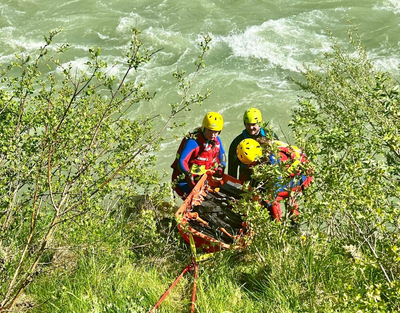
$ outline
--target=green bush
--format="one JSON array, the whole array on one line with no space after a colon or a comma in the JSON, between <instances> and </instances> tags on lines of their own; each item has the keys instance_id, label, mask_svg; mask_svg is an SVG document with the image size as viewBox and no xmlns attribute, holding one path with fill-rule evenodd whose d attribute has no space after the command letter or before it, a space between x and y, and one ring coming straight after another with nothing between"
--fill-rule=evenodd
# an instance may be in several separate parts
<instances>
[{"instance_id":1,"label":"green bush","mask_svg":"<svg viewBox=\"0 0 400 313\"><path fill-rule=\"evenodd\" d=\"M57 59L66 46L51 50L52 33L37 56L23 57L3 71L0 93L1 188L0 277L1 312L14 304L16 309L30 308L38 312L148 312L191 260L191 252L177 232L173 221L174 203L164 202L170 197L167 186L159 185L159 176L151 171L155 160L149 156L161 143L160 132L151 125L152 118L128 119L125 112L138 101L150 101L153 97L140 86L133 86L128 78L113 78L106 75L108 66L100 60L100 50L91 49L86 71L75 76L72 68ZM375 70L355 30L349 32L351 47L348 52L333 41L332 51L302 72L303 79L296 82L304 93L293 113L292 127L297 143L306 153L314 172L314 181L298 199L300 205L299 228L292 228L285 217L282 223L271 222L268 212L252 197L269 195L257 190L241 201L236 209L247 214L254 236L247 249L240 251L224 251L201 263L197 287L196 312L400 312L399 255L399 107L398 82L389 74ZM187 312L190 306L193 276L191 271L176 286L159 308L159 312ZM186 80L182 71L175 74L183 94L181 101L171 105L171 116L166 125L181 111L206 99L209 95L189 95L193 81ZM151 60L152 53L143 51L135 30L126 66L133 71L140 70L140 65ZM268 179L270 190L286 167L280 165L259 167L256 173L258 179ZM205 38L194 77L203 66L203 55L208 49L209 38ZM51 69L46 75L39 72L47 63Z\"/></svg>"},{"instance_id":2,"label":"green bush","mask_svg":"<svg viewBox=\"0 0 400 313\"><path fill-rule=\"evenodd\" d=\"M52 31L48 37L44 37L45 43L35 55L16 55L16 60L2 69L0 76L0 192L0 262L2 269L0 276L0 311L9 309L31 282L37 278L41 263L49 261L59 242L63 242L62 238L74 241L95 240L96 228L93 221L99 221L98 228L107 227L107 218L116 213L119 201L132 198L139 194L153 194L160 180L153 168L155 160L153 151L158 151L164 130L172 125L172 121L179 112L190 109L191 104L201 104L209 95L208 91L204 94L191 94L191 88L199 72L204 66L203 56L207 52L210 38L204 37L194 73L190 79L186 78L184 71L173 73L177 80L180 101L170 104L171 114L166 117L155 116L130 118L129 113L138 103L152 100L156 96L147 92L143 83L135 83L135 72L148 62L157 51L151 52L144 48L138 36L140 31L133 29L131 42L122 65L125 69L119 78L110 74L110 69L118 64L109 65L101 59L101 49L89 49L89 58L83 69L75 69L69 61L61 59L68 46L64 43L55 48L52 41L59 31ZM146 239L150 240L155 234L154 224L146 224ZM78 229L90 227L93 232L84 236ZM79 233L80 238L73 238L75 233ZM147 221L153 220L153 216L148 216Z\"/></svg>"},{"instance_id":3,"label":"green bush","mask_svg":"<svg viewBox=\"0 0 400 313\"><path fill-rule=\"evenodd\" d=\"M315 173L315 181L311 190L307 194L307 201L303 207L303 217L312 228L322 230L328 234L328 240L336 242L351 255L354 261L352 271L358 274L360 278L354 281L348 281L348 290L340 293L342 301L350 306L350 311L359 309L363 312L394 312L399 310L399 293L394 291L399 280L399 262L393 259L393 252L399 245L398 233L400 224L399 211L400 186L398 177L400 156L400 132L398 83L390 74L378 71L368 59L368 55L355 29L351 29L349 33L352 51L346 51L334 42L331 52L326 54L325 59L316 61L316 68L307 67L301 72L304 80L296 82L305 93L294 112L292 126L298 142L305 150L314 167Z\"/></svg>"}]
</instances>

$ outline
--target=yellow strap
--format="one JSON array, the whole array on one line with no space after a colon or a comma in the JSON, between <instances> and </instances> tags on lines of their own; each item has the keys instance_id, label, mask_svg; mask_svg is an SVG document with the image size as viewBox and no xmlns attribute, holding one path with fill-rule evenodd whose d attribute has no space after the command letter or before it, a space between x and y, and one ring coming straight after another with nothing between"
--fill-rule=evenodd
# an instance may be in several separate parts
<instances>
[{"instance_id":1,"label":"yellow strap","mask_svg":"<svg viewBox=\"0 0 400 313\"><path fill-rule=\"evenodd\" d=\"M299 156L302 152L301 153L301 149L296 146L290 145L287 143L280 141L275 140L271 142L278 147L289 147L296 153L296 157L300 157Z\"/></svg>"},{"instance_id":2,"label":"yellow strap","mask_svg":"<svg viewBox=\"0 0 400 313\"><path fill-rule=\"evenodd\" d=\"M196 263L207 260L208 259L212 257L213 257L215 252L214 253L210 253L204 254L198 257L196 252L196 248L193 236L190 232L189 236L189 240L192 253L193 259L194 259Z\"/></svg>"},{"instance_id":3,"label":"yellow strap","mask_svg":"<svg viewBox=\"0 0 400 313\"><path fill-rule=\"evenodd\" d=\"M193 237L193 236L190 232L189 237L190 245L192 253L193 258L194 258L196 262L197 260L197 256L195 244Z\"/></svg>"},{"instance_id":4,"label":"yellow strap","mask_svg":"<svg viewBox=\"0 0 400 313\"><path fill-rule=\"evenodd\" d=\"M294 161L292 165L287 169L288 173L292 173L297 170L300 164L300 162L301 161L298 160Z\"/></svg>"},{"instance_id":5,"label":"yellow strap","mask_svg":"<svg viewBox=\"0 0 400 313\"><path fill-rule=\"evenodd\" d=\"M214 253L210 253L202 255L200 257L196 258L196 262L204 261L214 256Z\"/></svg>"},{"instance_id":6,"label":"yellow strap","mask_svg":"<svg viewBox=\"0 0 400 313\"><path fill-rule=\"evenodd\" d=\"M194 164L192 165L190 170L192 174L198 175L202 175L206 173L207 171L206 167L204 166L206 165L202 165Z\"/></svg>"}]
</instances>

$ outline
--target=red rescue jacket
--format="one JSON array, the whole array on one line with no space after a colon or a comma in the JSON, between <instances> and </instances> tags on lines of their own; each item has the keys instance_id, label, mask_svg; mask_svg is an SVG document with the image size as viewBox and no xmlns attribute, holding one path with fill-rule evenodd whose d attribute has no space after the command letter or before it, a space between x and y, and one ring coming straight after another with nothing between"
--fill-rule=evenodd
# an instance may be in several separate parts
<instances>
[{"instance_id":1,"label":"red rescue jacket","mask_svg":"<svg viewBox=\"0 0 400 313\"><path fill-rule=\"evenodd\" d=\"M174 161L171 166L174 170L173 179L177 177L181 173L189 174L189 172L193 175L200 175L204 173L202 171L218 167L219 162L219 157L221 148L219 140L217 140L213 143L207 142L204 136L201 132L194 132L183 138L177 151L176 157ZM196 141L197 145L193 147L193 149L190 154L182 155L182 151L183 151L187 143L190 138ZM184 167L187 163L187 168Z\"/></svg>"}]
</instances>

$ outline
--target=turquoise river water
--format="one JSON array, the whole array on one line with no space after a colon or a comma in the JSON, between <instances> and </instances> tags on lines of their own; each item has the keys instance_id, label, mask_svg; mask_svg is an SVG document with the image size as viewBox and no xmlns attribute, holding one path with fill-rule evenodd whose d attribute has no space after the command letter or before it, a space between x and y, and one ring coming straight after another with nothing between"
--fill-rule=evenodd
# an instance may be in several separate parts
<instances>
[{"instance_id":1,"label":"turquoise river water","mask_svg":"<svg viewBox=\"0 0 400 313\"><path fill-rule=\"evenodd\" d=\"M304 63L310 64L329 50L330 46L327 29L331 30L339 42L348 45L347 32L350 20L358 28L371 59L379 69L398 75L400 59L400 0L226 0L200 0L196 1L164 0L76 0L70 1L52 0L2 0L0 4L0 63L8 63L15 53L28 53L43 45L43 36L52 29L61 28L65 29L57 38L57 42L69 42L72 46L69 52L74 65L78 67L85 63L89 46L101 47L103 56L110 62L121 59L130 39L130 29L135 26L142 31L142 39L150 50L162 49L138 75L137 80L145 82L149 90L158 92L157 98L149 104L141 104L132 112L132 116L159 113L166 116L169 111L168 103L179 101L176 84L171 74L177 69L194 70L193 62L199 51L197 44L203 33L212 36L211 49L206 58L206 68L198 78L195 90L212 89L211 97L201 106L181 115L179 119L188 121L188 128L175 131L179 135L200 124L204 114L209 111L218 111L223 115L225 123L221 138L227 151L231 140L243 129L242 118L243 112L250 107L257 107L262 111L264 118L270 120L279 135L283 133L290 138L290 130L287 126L291 110L296 104L299 92L295 85L287 80L288 76L295 77ZM158 155L157 170L170 172L170 167L179 141L173 139L173 133L165 132L166 141Z\"/></svg>"}]
</instances>

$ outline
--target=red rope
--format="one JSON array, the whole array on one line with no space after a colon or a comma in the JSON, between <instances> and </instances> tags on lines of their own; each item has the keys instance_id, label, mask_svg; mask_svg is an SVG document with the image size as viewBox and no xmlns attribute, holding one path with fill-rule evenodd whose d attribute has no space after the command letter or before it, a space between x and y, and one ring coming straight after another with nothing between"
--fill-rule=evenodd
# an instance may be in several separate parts
<instances>
[{"instance_id":1,"label":"red rope","mask_svg":"<svg viewBox=\"0 0 400 313\"><path fill-rule=\"evenodd\" d=\"M193 264L188 264L183 271L174 282L168 289L165 293L160 299L154 307L149 313L153 313L156 308L160 305L169 293L175 286L187 271L192 269L193 268Z\"/></svg>"},{"instance_id":2,"label":"red rope","mask_svg":"<svg viewBox=\"0 0 400 313\"><path fill-rule=\"evenodd\" d=\"M195 307L196 293L196 289L198 274L198 264L195 263L194 266L195 271L194 276L193 292L192 297L191 313L194 313Z\"/></svg>"},{"instance_id":3,"label":"red rope","mask_svg":"<svg viewBox=\"0 0 400 313\"><path fill-rule=\"evenodd\" d=\"M176 285L183 276L187 271L195 270L194 277L194 281L192 298L191 313L194 313L196 296L196 290L198 274L198 264L194 262L194 260L191 261L193 262L186 266L184 270L183 271L174 282L168 289L153 308L149 313L153 313L157 308L165 299L169 293Z\"/></svg>"}]
</instances>

